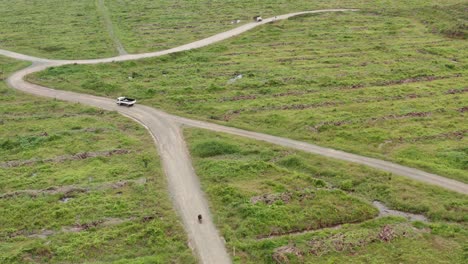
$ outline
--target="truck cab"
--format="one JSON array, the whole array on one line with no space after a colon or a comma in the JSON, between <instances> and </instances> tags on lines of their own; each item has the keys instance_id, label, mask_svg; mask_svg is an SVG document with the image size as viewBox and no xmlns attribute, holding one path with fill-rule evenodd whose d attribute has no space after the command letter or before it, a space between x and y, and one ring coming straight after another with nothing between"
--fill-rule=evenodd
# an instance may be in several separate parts
<instances>
[{"instance_id":1,"label":"truck cab","mask_svg":"<svg viewBox=\"0 0 468 264\"><path fill-rule=\"evenodd\" d=\"M118 97L116 103L118 104L116 105L121 105L130 107L134 105L136 102L136 100L132 98L124 97Z\"/></svg>"}]
</instances>

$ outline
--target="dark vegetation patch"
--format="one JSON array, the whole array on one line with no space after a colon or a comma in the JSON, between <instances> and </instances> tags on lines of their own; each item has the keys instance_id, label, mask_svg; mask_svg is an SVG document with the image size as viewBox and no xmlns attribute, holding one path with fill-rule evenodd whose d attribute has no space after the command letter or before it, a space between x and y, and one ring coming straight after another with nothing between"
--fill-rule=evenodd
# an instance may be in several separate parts
<instances>
[{"instance_id":1,"label":"dark vegetation patch","mask_svg":"<svg viewBox=\"0 0 468 264\"><path fill-rule=\"evenodd\" d=\"M221 141L215 140L206 140L208 141L201 142L196 145L193 150L193 153L197 156L201 157L202 158L211 157L221 155L232 154L237 153L241 150L240 149L234 145L230 144L227 144Z\"/></svg>"}]
</instances>

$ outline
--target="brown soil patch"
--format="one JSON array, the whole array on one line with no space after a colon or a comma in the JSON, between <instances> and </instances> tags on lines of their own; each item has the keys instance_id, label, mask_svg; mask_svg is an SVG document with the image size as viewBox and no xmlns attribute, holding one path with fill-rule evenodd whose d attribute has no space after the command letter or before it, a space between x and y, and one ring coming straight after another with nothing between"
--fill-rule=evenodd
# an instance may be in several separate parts
<instances>
[{"instance_id":1,"label":"brown soil patch","mask_svg":"<svg viewBox=\"0 0 468 264\"><path fill-rule=\"evenodd\" d=\"M41 159L19 160L9 161L0 163L0 167L7 168L16 167L35 164L35 163L40 162L44 163L51 162L58 163L71 160L80 160L89 158L100 157L107 157L115 155L121 155L130 153L133 151L121 149L114 149L116 150L105 151L91 152L87 152L79 153L72 155L66 155L58 156L53 158L45 159Z\"/></svg>"},{"instance_id":2,"label":"brown soil patch","mask_svg":"<svg viewBox=\"0 0 468 264\"><path fill-rule=\"evenodd\" d=\"M139 185L143 185L147 182L146 178L141 178L136 180L124 180L112 183L105 183L101 185L90 188L90 187L67 186L51 187L41 190L21 190L7 193L0 195L0 199L12 198L23 195L27 195L31 197L36 197L40 195L48 195L63 194L64 198L69 198L79 193L83 193L88 192L92 190L96 190L115 189L122 188L126 186L131 183Z\"/></svg>"},{"instance_id":3,"label":"brown soil patch","mask_svg":"<svg viewBox=\"0 0 468 264\"><path fill-rule=\"evenodd\" d=\"M382 203L378 201L374 201L373 204L379 211L379 217L393 216L397 216L404 217L411 221L421 221L426 222L428 221L426 217L424 215L408 213L406 212L395 210L390 209L387 207Z\"/></svg>"},{"instance_id":4,"label":"brown soil patch","mask_svg":"<svg viewBox=\"0 0 468 264\"><path fill-rule=\"evenodd\" d=\"M468 106L467 106L457 109L457 111L463 113L468 111Z\"/></svg>"}]
</instances>

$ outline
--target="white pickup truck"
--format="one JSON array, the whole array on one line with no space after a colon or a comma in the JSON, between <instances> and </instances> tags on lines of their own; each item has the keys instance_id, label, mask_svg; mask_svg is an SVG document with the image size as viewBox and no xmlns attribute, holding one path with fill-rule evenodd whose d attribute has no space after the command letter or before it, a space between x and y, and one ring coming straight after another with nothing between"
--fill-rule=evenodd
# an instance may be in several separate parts
<instances>
[{"instance_id":1,"label":"white pickup truck","mask_svg":"<svg viewBox=\"0 0 468 264\"><path fill-rule=\"evenodd\" d=\"M116 105L121 105L130 107L134 105L136 102L136 100L131 98L123 97L118 97L116 103L118 104Z\"/></svg>"}]
</instances>

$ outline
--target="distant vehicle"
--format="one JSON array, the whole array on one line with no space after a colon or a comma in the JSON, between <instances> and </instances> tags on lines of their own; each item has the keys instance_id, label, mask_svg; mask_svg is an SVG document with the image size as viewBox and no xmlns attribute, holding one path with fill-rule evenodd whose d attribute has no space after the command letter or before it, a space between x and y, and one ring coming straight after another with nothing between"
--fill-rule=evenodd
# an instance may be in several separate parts
<instances>
[{"instance_id":1,"label":"distant vehicle","mask_svg":"<svg viewBox=\"0 0 468 264\"><path fill-rule=\"evenodd\" d=\"M134 105L136 102L136 100L132 98L122 97L118 97L117 100L117 105L121 105L130 107Z\"/></svg>"},{"instance_id":2,"label":"distant vehicle","mask_svg":"<svg viewBox=\"0 0 468 264\"><path fill-rule=\"evenodd\" d=\"M255 22L261 22L263 20L261 16L254 16L253 19Z\"/></svg>"}]
</instances>

